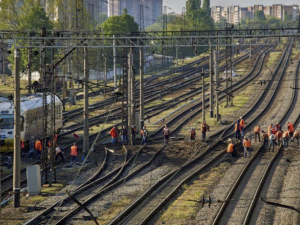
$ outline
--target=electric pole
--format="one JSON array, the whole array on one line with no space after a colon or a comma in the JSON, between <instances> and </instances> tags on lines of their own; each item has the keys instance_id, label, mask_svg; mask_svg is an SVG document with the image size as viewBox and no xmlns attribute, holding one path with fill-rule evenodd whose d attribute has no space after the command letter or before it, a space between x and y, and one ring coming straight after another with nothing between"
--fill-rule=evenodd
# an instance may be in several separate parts
<instances>
[{"instance_id":1,"label":"electric pole","mask_svg":"<svg viewBox=\"0 0 300 225\"><path fill-rule=\"evenodd\" d=\"M231 84L231 95L233 94L232 92L233 76L233 63L232 59L233 61L232 56L232 38L230 38L230 68L231 80L230 78ZM233 96L230 97L231 102L231 106L233 106Z\"/></svg>"},{"instance_id":2,"label":"electric pole","mask_svg":"<svg viewBox=\"0 0 300 225\"><path fill-rule=\"evenodd\" d=\"M144 125L144 64L143 53L143 49L144 48L140 47L140 128L142 129Z\"/></svg>"},{"instance_id":3,"label":"electric pole","mask_svg":"<svg viewBox=\"0 0 300 225\"><path fill-rule=\"evenodd\" d=\"M14 153L13 174L13 205L15 208L20 206L20 187L21 183L20 177L21 179L21 173L20 169L21 165L20 139L20 72L19 67L21 55L21 53L19 49L15 49L14 54L15 76L14 102Z\"/></svg>"},{"instance_id":4,"label":"electric pole","mask_svg":"<svg viewBox=\"0 0 300 225\"><path fill-rule=\"evenodd\" d=\"M214 61L215 77L216 94L216 118L218 122L220 120L219 115L219 94L218 96L219 92L218 93L219 85L219 63L218 58L219 60L219 54L218 50L216 50L214 56ZM216 47L217 49L219 48L217 47Z\"/></svg>"},{"instance_id":5,"label":"electric pole","mask_svg":"<svg viewBox=\"0 0 300 225\"><path fill-rule=\"evenodd\" d=\"M31 60L32 52L31 50L33 49L28 48L28 66L27 64L28 70L28 95L32 94L31 93L32 76L31 71ZM2 50L2 61L4 61L3 52ZM28 40L28 44L30 47L30 38ZM29 36L30 37L30 33L28 34ZM3 66L3 70L4 71L4 68ZM5 73L3 72L3 74Z\"/></svg>"},{"instance_id":6,"label":"electric pole","mask_svg":"<svg viewBox=\"0 0 300 225\"><path fill-rule=\"evenodd\" d=\"M130 128L134 123L134 119L133 121L134 115L134 109L133 94L134 96L133 89L133 75L134 77L133 70L133 60L132 47L128 56L128 63L129 67L128 72L128 109L128 128ZM133 144L132 141L132 136L130 131L131 146Z\"/></svg>"},{"instance_id":7,"label":"electric pole","mask_svg":"<svg viewBox=\"0 0 300 225\"><path fill-rule=\"evenodd\" d=\"M84 90L84 108L83 112L84 128L83 150L83 152L84 156L85 154L89 149L89 123L88 118L89 114L88 103L88 82L89 78L88 59L88 50L86 46L84 49Z\"/></svg>"},{"instance_id":8,"label":"electric pole","mask_svg":"<svg viewBox=\"0 0 300 225\"><path fill-rule=\"evenodd\" d=\"M201 72L202 80L202 118L204 122L205 120L205 87L204 72L204 68L202 68L202 74Z\"/></svg>"},{"instance_id":9,"label":"electric pole","mask_svg":"<svg viewBox=\"0 0 300 225\"><path fill-rule=\"evenodd\" d=\"M210 118L213 118L213 49L211 45L211 43L209 40L210 50L210 61L209 66L210 82Z\"/></svg>"},{"instance_id":10,"label":"electric pole","mask_svg":"<svg viewBox=\"0 0 300 225\"><path fill-rule=\"evenodd\" d=\"M104 53L104 86L105 84L104 89L104 97L106 95L106 91L107 81L107 57Z\"/></svg>"},{"instance_id":11,"label":"electric pole","mask_svg":"<svg viewBox=\"0 0 300 225\"><path fill-rule=\"evenodd\" d=\"M116 56L117 58L116 53L116 42L115 35L113 35L113 60L114 76L114 87L117 88L117 73L116 60Z\"/></svg>"}]
</instances>

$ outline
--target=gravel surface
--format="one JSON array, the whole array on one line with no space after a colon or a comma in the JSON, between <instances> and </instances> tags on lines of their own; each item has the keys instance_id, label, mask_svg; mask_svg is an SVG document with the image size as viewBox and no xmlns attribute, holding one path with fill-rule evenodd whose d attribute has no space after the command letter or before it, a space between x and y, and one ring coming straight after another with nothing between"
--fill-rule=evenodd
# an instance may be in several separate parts
<instances>
[{"instance_id":1,"label":"gravel surface","mask_svg":"<svg viewBox=\"0 0 300 225\"><path fill-rule=\"evenodd\" d=\"M287 150L284 156L292 162L288 166L287 172L283 179L284 185L283 183L282 191L280 194L280 198L272 201L292 206L299 210L300 200L300 185L298 181L300 180L300 149L293 149L293 151L291 147L291 150ZM274 208L275 212L275 216L273 224L286 224L288 225L299 224L299 215L296 211L288 209L278 207Z\"/></svg>"},{"instance_id":2,"label":"gravel surface","mask_svg":"<svg viewBox=\"0 0 300 225\"><path fill-rule=\"evenodd\" d=\"M158 166L155 162L149 167L148 167L142 172L134 178L125 183L119 187L108 193L104 195L95 202L89 208L95 216L99 217L99 222L102 224L109 221L126 207L126 205L132 201L140 194L148 188L152 186L156 181L169 172L179 167L170 162L164 162L164 165ZM86 212L81 212L75 217L79 219L82 215L86 215Z\"/></svg>"},{"instance_id":3,"label":"gravel surface","mask_svg":"<svg viewBox=\"0 0 300 225\"><path fill-rule=\"evenodd\" d=\"M286 174L289 165L290 164L286 162L286 157L282 157L282 153L274 163L265 182L265 184L262 189L261 194L260 196L269 201L277 201L277 199L279 199L281 191L282 191L283 183L284 180L282 179ZM274 224L274 219L275 207L264 203L259 199L258 198L256 206L253 212L253 215L251 219L250 224Z\"/></svg>"},{"instance_id":4,"label":"gravel surface","mask_svg":"<svg viewBox=\"0 0 300 225\"><path fill-rule=\"evenodd\" d=\"M227 170L224 176L216 186L217 187L212 187L210 194L213 200L222 200L226 199L226 197L232 186L245 166L249 160L250 158L239 157L238 160L232 162L231 169ZM206 204L202 209L200 208L196 218L194 223L206 225L207 224L211 224L217 213L220 208L221 204L219 203L213 203L210 208ZM258 147L255 147L255 151L257 151ZM240 151L240 155L242 155L242 151Z\"/></svg>"}]
</instances>

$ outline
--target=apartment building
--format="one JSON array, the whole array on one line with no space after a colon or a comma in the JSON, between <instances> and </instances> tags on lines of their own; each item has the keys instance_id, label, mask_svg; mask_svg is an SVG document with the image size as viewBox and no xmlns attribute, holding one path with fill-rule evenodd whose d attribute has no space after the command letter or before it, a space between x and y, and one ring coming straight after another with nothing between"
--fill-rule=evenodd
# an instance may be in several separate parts
<instances>
[{"instance_id":1,"label":"apartment building","mask_svg":"<svg viewBox=\"0 0 300 225\"><path fill-rule=\"evenodd\" d=\"M237 24L241 22L242 20L246 20L247 18L251 18L250 19L254 17L255 12L259 11L263 11L265 16L273 16L282 20L285 20L284 16L287 15L291 15L292 20L295 21L299 19L299 15L300 9L299 5L292 5L272 4L274 5L270 6L257 5L245 7L235 6L224 7L220 6L215 6L211 7L211 15L213 19L216 22L220 22L222 18L223 19L230 23Z\"/></svg>"},{"instance_id":2,"label":"apartment building","mask_svg":"<svg viewBox=\"0 0 300 225\"><path fill-rule=\"evenodd\" d=\"M135 20L139 25L139 26L144 28L154 23L159 16L162 15L163 1L164 0L108 0L108 16L118 16L122 15L123 9L126 8L128 12L129 15L133 16Z\"/></svg>"}]
</instances>

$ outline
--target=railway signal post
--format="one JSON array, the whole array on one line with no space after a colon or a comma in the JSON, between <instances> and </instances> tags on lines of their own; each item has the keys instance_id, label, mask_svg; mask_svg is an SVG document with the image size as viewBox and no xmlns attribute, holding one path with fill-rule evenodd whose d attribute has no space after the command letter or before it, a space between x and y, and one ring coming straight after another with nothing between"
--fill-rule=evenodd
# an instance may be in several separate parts
<instances>
[{"instance_id":1,"label":"railway signal post","mask_svg":"<svg viewBox=\"0 0 300 225\"><path fill-rule=\"evenodd\" d=\"M20 169L21 163L20 140L20 72L19 67L21 55L21 53L19 49L15 49L14 54L15 77L14 99L14 153L13 174L13 205L15 208L20 206L20 179L21 173Z\"/></svg>"}]
</instances>

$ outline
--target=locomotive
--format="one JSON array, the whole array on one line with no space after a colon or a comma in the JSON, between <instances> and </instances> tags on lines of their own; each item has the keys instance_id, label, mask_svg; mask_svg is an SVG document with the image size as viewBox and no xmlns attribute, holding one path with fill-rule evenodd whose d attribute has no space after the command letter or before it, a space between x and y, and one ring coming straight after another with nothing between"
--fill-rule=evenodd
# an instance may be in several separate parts
<instances>
[{"instance_id":1,"label":"locomotive","mask_svg":"<svg viewBox=\"0 0 300 225\"><path fill-rule=\"evenodd\" d=\"M27 97L21 97L20 100L21 111L20 114L21 118L20 133L20 138L25 142L29 140L32 135L36 138L41 136L43 132L43 93L36 93L38 94L31 95ZM5 152L12 151L14 147L14 106L13 102L7 98L1 97L0 100L0 146L1 152ZM62 127L62 103L60 99L55 95L55 129L56 133L59 133ZM51 100L51 96L49 93L47 96L47 104L49 104ZM52 120L49 116L48 121Z\"/></svg>"}]
</instances>

